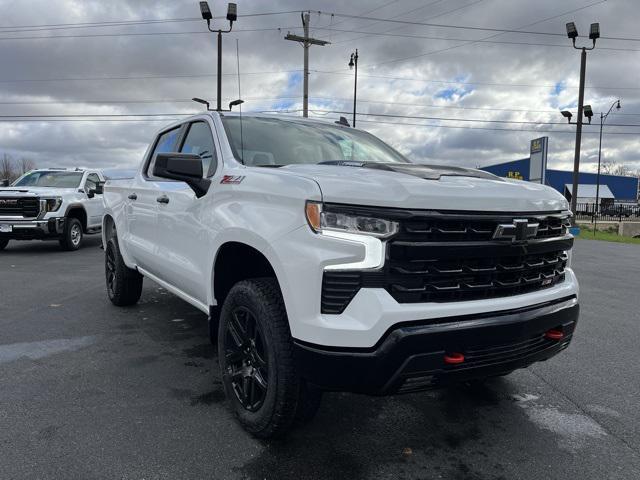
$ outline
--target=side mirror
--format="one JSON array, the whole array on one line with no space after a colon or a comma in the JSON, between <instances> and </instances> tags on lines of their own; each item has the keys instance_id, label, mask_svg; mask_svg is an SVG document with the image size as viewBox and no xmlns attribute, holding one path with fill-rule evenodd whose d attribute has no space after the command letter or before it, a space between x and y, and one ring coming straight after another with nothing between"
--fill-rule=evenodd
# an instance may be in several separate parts
<instances>
[{"instance_id":1,"label":"side mirror","mask_svg":"<svg viewBox=\"0 0 640 480\"><path fill-rule=\"evenodd\" d=\"M0 187L7 187L11 184L10 183L8 179L3 179L1 180L0 181Z\"/></svg>"},{"instance_id":2,"label":"side mirror","mask_svg":"<svg viewBox=\"0 0 640 480\"><path fill-rule=\"evenodd\" d=\"M100 182L96 184L95 188L90 189L88 193L89 198L93 198L93 196L97 195L102 195L104 191L104 182Z\"/></svg>"},{"instance_id":3,"label":"side mirror","mask_svg":"<svg viewBox=\"0 0 640 480\"><path fill-rule=\"evenodd\" d=\"M195 154L177 153L159 153L156 157L153 173L156 177L186 182L195 193L198 198L205 196L210 186L211 180L203 178L203 168L201 156Z\"/></svg>"}]
</instances>

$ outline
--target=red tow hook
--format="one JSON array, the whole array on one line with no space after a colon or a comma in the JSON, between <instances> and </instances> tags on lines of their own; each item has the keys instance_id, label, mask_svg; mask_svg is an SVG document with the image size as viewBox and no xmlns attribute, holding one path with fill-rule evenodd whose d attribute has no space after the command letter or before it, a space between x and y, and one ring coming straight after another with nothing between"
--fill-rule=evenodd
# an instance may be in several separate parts
<instances>
[{"instance_id":1,"label":"red tow hook","mask_svg":"<svg viewBox=\"0 0 640 480\"><path fill-rule=\"evenodd\" d=\"M564 334L561 330L557 329L549 329L545 334L545 338L558 341L563 339L564 338Z\"/></svg>"},{"instance_id":2,"label":"red tow hook","mask_svg":"<svg viewBox=\"0 0 640 480\"><path fill-rule=\"evenodd\" d=\"M455 365L463 363L465 359L464 355L462 353L454 352L453 353L449 353L444 355L444 361L446 364Z\"/></svg>"}]
</instances>

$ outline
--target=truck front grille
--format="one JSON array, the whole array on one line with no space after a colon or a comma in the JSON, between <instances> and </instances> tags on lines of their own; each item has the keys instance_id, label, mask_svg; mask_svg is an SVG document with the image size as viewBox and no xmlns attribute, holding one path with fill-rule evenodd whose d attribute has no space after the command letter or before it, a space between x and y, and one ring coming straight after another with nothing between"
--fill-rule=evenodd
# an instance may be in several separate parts
<instances>
[{"instance_id":1,"label":"truck front grille","mask_svg":"<svg viewBox=\"0 0 640 480\"><path fill-rule=\"evenodd\" d=\"M333 271L324 273L321 306L322 313L342 313L361 288L384 288L398 303L437 302L452 302L496 298L522 294L552 287L564 280L568 257L567 253L572 247L573 239L567 232L568 218L557 214L539 215L496 214L492 215L472 214L448 214L444 213L394 210L390 212L381 209L367 214L397 220L400 225L399 233L387 241L385 265L378 271ZM515 218L538 224L537 232L526 241L493 240L497 225L512 225Z\"/></svg>"},{"instance_id":2,"label":"truck front grille","mask_svg":"<svg viewBox=\"0 0 640 480\"><path fill-rule=\"evenodd\" d=\"M40 211L40 206L39 199L35 197L0 197L0 218L4 216L21 216L25 218L34 218L38 216Z\"/></svg>"}]
</instances>

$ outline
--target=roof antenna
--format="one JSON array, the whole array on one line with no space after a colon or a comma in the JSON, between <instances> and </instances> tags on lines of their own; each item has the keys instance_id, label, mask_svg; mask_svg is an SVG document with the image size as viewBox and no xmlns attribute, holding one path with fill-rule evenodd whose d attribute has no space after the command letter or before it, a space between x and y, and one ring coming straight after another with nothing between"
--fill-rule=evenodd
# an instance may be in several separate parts
<instances>
[{"instance_id":1,"label":"roof antenna","mask_svg":"<svg viewBox=\"0 0 640 480\"><path fill-rule=\"evenodd\" d=\"M240 154L241 158L241 162L244 166L244 153L243 132L242 109L242 105L243 101L241 100L239 104L238 102L239 112L240 130L241 150ZM236 37L236 45L237 67L238 89L238 98L241 99L241 87L240 75L239 52L239 41Z\"/></svg>"}]
</instances>

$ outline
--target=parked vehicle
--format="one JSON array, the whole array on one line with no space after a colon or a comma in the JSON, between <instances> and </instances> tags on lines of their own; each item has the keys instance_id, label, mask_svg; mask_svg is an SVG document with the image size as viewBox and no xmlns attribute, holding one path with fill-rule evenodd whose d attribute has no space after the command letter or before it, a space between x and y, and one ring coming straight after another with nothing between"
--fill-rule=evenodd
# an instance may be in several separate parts
<instances>
[{"instance_id":1,"label":"parked vehicle","mask_svg":"<svg viewBox=\"0 0 640 480\"><path fill-rule=\"evenodd\" d=\"M77 250L81 246L84 234L100 233L104 208L102 193L104 178L99 170L50 168L32 170L19 178L10 186L0 188L0 250L6 248L10 240L57 239L64 250Z\"/></svg>"},{"instance_id":2,"label":"parked vehicle","mask_svg":"<svg viewBox=\"0 0 640 480\"><path fill-rule=\"evenodd\" d=\"M107 294L118 307L137 303L145 276L210 315L210 336L217 341L223 385L233 410L246 430L259 437L280 436L295 423L313 418L323 390L346 391L380 395L417 391L457 382L502 375L556 355L568 346L578 319L578 283L570 266L573 238L568 231L570 214L566 200L551 187L503 179L479 170L415 164L371 134L344 126L308 119L211 112L184 120L160 131L152 142L134 179L106 182L103 232Z\"/></svg>"}]
</instances>

